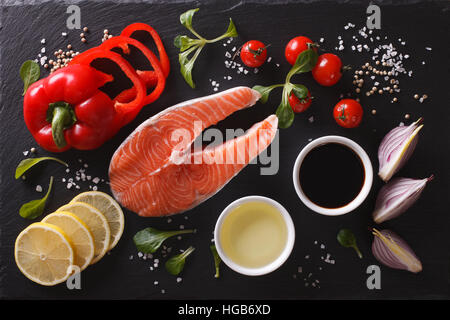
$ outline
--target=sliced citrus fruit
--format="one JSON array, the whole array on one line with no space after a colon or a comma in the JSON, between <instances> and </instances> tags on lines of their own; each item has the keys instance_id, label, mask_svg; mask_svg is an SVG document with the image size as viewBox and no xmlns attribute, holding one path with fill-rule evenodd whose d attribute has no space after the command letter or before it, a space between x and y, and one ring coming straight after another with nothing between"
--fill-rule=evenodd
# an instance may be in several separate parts
<instances>
[{"instance_id":1,"label":"sliced citrus fruit","mask_svg":"<svg viewBox=\"0 0 450 320\"><path fill-rule=\"evenodd\" d=\"M79 202L72 202L68 204L61 207L57 210L58 212L63 211L67 211L75 215L79 218L86 224L94 239L94 256L91 262L92 265L97 262L105 255L108 250L110 242L110 229L107 220L101 212L92 206L85 203Z\"/></svg>"},{"instance_id":2,"label":"sliced citrus fruit","mask_svg":"<svg viewBox=\"0 0 450 320\"><path fill-rule=\"evenodd\" d=\"M51 224L60 227L70 239L75 252L74 260L74 264L80 268L80 271L84 270L91 262L94 256L95 248L94 243L94 239L86 224L77 216L69 212L61 211L47 215L42 221L42 222Z\"/></svg>"},{"instance_id":3,"label":"sliced citrus fruit","mask_svg":"<svg viewBox=\"0 0 450 320\"><path fill-rule=\"evenodd\" d=\"M71 202L83 202L88 204L94 207L104 214L108 222L111 232L111 240L109 250L115 247L122 235L124 227L124 217L123 212L119 204L109 195L105 193L97 191L90 191L81 193L74 198Z\"/></svg>"},{"instance_id":4,"label":"sliced citrus fruit","mask_svg":"<svg viewBox=\"0 0 450 320\"><path fill-rule=\"evenodd\" d=\"M68 237L60 227L46 223L38 222L32 224L22 231L17 238L15 244L15 260L18 267L25 276L36 283L47 286L55 285L63 282L70 276L72 267L74 262L74 251Z\"/></svg>"}]
</instances>

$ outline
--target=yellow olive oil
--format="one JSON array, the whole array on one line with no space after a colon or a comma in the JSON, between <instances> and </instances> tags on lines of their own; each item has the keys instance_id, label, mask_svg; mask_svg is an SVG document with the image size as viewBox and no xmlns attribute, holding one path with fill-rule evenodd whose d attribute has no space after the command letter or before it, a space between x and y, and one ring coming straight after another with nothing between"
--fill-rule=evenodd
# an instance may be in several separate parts
<instances>
[{"instance_id":1,"label":"yellow olive oil","mask_svg":"<svg viewBox=\"0 0 450 320\"><path fill-rule=\"evenodd\" d=\"M238 265L249 268L257 268L265 266L276 260L285 248L287 241L287 227L282 215L277 208L267 203L258 201L254 201L241 204L232 210L225 218L220 230L220 242L225 255Z\"/></svg>"}]
</instances>

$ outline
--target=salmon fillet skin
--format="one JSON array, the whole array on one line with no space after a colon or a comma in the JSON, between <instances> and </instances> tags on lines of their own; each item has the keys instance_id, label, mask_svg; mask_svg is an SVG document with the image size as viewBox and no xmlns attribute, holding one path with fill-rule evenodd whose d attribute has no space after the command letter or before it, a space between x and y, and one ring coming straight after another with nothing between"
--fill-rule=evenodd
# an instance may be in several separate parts
<instances>
[{"instance_id":1,"label":"salmon fillet skin","mask_svg":"<svg viewBox=\"0 0 450 320\"><path fill-rule=\"evenodd\" d=\"M269 146L275 137L279 120L274 114L255 124L242 135L218 145L191 150L194 140L207 128L224 119L236 111L252 106L260 99L260 93L247 87L236 87L216 94L186 101L166 109L145 121L130 134L115 152L111 160L109 169L110 187L115 198L125 207L141 216L156 217L180 213L195 207L215 194L250 162Z\"/></svg>"}]
</instances>

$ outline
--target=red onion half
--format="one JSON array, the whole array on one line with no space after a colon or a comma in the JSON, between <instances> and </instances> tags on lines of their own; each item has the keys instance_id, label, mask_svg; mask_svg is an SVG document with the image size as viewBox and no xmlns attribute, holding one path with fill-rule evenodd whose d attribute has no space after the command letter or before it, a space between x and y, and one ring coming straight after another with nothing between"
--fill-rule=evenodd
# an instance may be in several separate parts
<instances>
[{"instance_id":1,"label":"red onion half","mask_svg":"<svg viewBox=\"0 0 450 320\"><path fill-rule=\"evenodd\" d=\"M388 230L384 230L380 231L373 229L374 240L372 244L372 252L375 258L381 263L391 268L405 270L415 273L422 271L422 265L419 259L405 241L392 231Z\"/></svg>"},{"instance_id":2,"label":"red onion half","mask_svg":"<svg viewBox=\"0 0 450 320\"><path fill-rule=\"evenodd\" d=\"M378 174L383 181L387 182L397 171L401 169L413 153L418 141L418 134L423 126L421 117L420 119L408 126L402 126L392 129L383 139L378 150L379 168L379 172Z\"/></svg>"},{"instance_id":3,"label":"red onion half","mask_svg":"<svg viewBox=\"0 0 450 320\"><path fill-rule=\"evenodd\" d=\"M433 175L428 178L424 179L395 178L382 187L379 192L377 197L375 209L373 213L373 218L376 223L381 223L396 217L402 214L414 204L419 198L427 183L435 177Z\"/></svg>"}]
</instances>

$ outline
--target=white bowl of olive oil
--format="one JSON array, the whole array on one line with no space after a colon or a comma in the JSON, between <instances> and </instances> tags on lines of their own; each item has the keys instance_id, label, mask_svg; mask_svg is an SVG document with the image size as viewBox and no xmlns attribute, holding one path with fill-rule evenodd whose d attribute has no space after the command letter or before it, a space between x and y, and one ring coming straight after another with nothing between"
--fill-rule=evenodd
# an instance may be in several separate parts
<instances>
[{"instance_id":1,"label":"white bowl of olive oil","mask_svg":"<svg viewBox=\"0 0 450 320\"><path fill-rule=\"evenodd\" d=\"M244 275L255 276L267 274L279 268L288 258L293 248L295 240L295 228L289 213L281 204L269 198L260 196L247 196L234 201L223 210L217 221L214 232L215 245L218 253L224 263L233 270Z\"/></svg>"}]
</instances>

